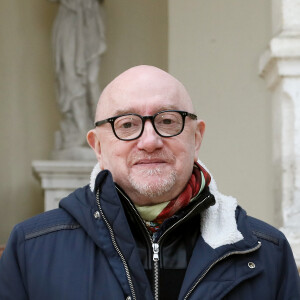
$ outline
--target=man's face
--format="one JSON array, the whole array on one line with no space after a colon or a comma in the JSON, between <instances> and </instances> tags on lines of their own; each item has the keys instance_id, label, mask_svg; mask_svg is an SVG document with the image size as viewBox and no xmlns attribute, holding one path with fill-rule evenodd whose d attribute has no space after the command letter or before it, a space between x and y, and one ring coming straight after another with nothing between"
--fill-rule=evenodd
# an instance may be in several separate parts
<instances>
[{"instance_id":1,"label":"man's face","mask_svg":"<svg viewBox=\"0 0 300 300\"><path fill-rule=\"evenodd\" d=\"M111 171L114 180L128 195L135 204L142 205L149 205L163 202L173 199L183 190L191 175L194 162L197 158L197 153L201 143L205 123L193 120L187 117L184 130L180 135L167 138L161 137L155 132L150 120L146 121L142 136L135 140L129 141L123 141L116 138L109 123L105 124L88 133L88 139L91 145L94 143L90 141L89 135L94 137L96 146L93 147L96 153L101 169L107 169ZM104 91L97 113L97 121L125 113L134 113L144 116L152 115L163 110L181 110L192 112L193 108L189 98L182 86L168 74L156 69L147 71L143 69L124 76L111 85L108 91Z\"/></svg>"}]
</instances>

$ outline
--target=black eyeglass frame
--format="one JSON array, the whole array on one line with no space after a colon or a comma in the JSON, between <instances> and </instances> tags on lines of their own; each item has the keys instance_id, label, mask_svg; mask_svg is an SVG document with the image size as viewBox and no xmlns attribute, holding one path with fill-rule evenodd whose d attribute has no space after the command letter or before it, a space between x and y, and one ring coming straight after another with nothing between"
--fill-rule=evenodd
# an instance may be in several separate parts
<instances>
[{"instance_id":1,"label":"black eyeglass frame","mask_svg":"<svg viewBox=\"0 0 300 300\"><path fill-rule=\"evenodd\" d=\"M192 120L197 120L197 115L185 111L175 110L163 110L151 116L142 116L138 114L132 113L123 114L112 117L104 120L98 121L94 123L95 127L98 127L104 124L109 123L110 123L114 134L119 140L128 141L134 140L139 138L143 133L146 120L150 120L155 131L159 136L167 138L176 136L182 133L183 130L185 125L185 119L188 115ZM125 116L129 116L127 115L131 115L139 117L142 121L142 126L140 134L137 137L129 139L120 138L115 132L114 123L117 118ZM181 130L176 134L170 136L166 136L158 132L155 125L154 120L159 114L165 113L166 112L175 112L179 113L182 117L182 121L183 121Z\"/></svg>"}]
</instances>

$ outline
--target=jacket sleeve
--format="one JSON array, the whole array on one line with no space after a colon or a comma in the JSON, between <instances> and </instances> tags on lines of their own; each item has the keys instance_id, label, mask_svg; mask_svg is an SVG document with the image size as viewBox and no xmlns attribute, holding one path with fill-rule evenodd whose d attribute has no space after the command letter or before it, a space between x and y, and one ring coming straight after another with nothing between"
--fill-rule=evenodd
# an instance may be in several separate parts
<instances>
[{"instance_id":1,"label":"jacket sleeve","mask_svg":"<svg viewBox=\"0 0 300 300\"><path fill-rule=\"evenodd\" d=\"M25 285L25 268L24 237L22 229L17 225L12 232L8 242L0 260L0 300L29 300L26 290Z\"/></svg>"},{"instance_id":2,"label":"jacket sleeve","mask_svg":"<svg viewBox=\"0 0 300 300\"><path fill-rule=\"evenodd\" d=\"M277 297L278 300L280 299L293 300L300 299L300 279L299 275L293 254L290 246L287 240L285 238L282 243L282 250L280 272L278 287L279 287Z\"/></svg>"}]
</instances>

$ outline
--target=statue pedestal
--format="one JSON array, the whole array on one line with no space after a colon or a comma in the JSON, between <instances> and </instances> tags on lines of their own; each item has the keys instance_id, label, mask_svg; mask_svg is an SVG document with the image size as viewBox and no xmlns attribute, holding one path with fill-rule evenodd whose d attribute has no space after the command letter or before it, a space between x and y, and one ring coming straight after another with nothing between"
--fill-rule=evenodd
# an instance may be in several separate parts
<instances>
[{"instance_id":1,"label":"statue pedestal","mask_svg":"<svg viewBox=\"0 0 300 300\"><path fill-rule=\"evenodd\" d=\"M52 209L57 208L60 200L76 189L85 185L89 184L90 176L94 166L98 162L94 161L62 161L48 160L46 161L33 161L32 164L34 172L41 180L41 185L45 192L44 203L44 207L45 211Z\"/></svg>"}]
</instances>

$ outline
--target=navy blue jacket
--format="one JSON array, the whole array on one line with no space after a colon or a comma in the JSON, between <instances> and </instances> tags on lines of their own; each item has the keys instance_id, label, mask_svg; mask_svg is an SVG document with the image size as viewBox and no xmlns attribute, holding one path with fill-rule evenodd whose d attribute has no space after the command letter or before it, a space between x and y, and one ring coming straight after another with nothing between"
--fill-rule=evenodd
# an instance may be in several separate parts
<instances>
[{"instance_id":1,"label":"navy blue jacket","mask_svg":"<svg viewBox=\"0 0 300 300\"><path fill-rule=\"evenodd\" d=\"M60 208L43 213L17 225L13 231L0 261L0 300L70 300L123 299L153 299L152 291L140 259L138 251L110 173L104 170L97 178L97 186L101 186L100 208L97 204L95 195L88 186L77 190L61 201ZM300 291L299 276L289 244L282 233L267 224L246 215L245 211L237 206L236 212L238 229L244 238L233 244L227 244L213 249L200 235L195 245L180 292L179 299L229 299L233 300L262 299L266 300L281 299L287 300L300 299Z\"/></svg>"}]
</instances>

